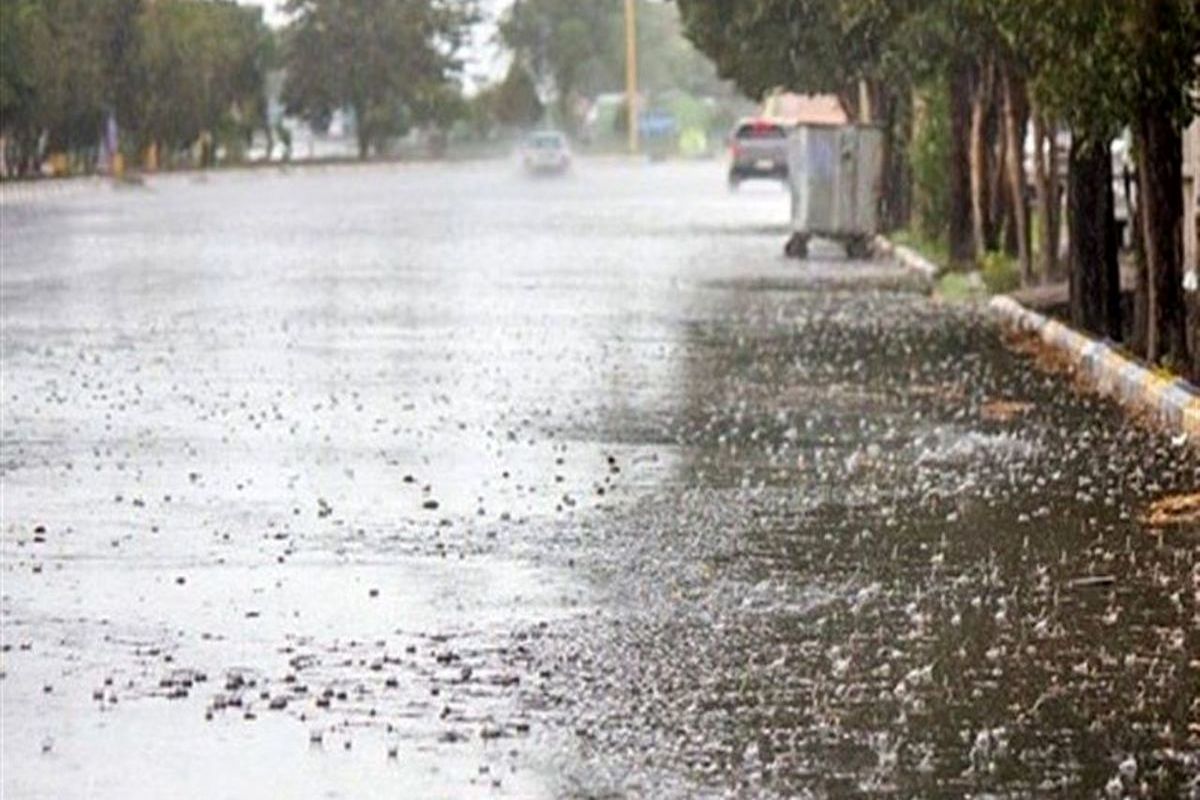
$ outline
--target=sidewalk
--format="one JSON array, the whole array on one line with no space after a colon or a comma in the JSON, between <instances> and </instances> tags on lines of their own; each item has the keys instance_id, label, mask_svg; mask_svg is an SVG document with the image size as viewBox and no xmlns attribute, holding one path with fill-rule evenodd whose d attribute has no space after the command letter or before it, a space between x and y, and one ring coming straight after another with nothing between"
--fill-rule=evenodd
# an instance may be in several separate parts
<instances>
[{"instance_id":1,"label":"sidewalk","mask_svg":"<svg viewBox=\"0 0 1200 800\"><path fill-rule=\"evenodd\" d=\"M1064 279L1035 286L1022 288L1008 294L1026 308L1043 313L1049 313L1053 310L1067 307L1069 303L1069 282ZM1133 265L1123 264L1121 268L1121 294L1132 294L1136 288L1136 271Z\"/></svg>"}]
</instances>

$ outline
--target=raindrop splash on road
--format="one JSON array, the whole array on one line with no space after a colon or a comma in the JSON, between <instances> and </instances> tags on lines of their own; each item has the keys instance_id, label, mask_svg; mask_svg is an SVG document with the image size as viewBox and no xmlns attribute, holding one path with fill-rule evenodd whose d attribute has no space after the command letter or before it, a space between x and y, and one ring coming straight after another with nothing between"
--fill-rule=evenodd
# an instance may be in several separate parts
<instances>
[{"instance_id":1,"label":"raindrop splash on road","mask_svg":"<svg viewBox=\"0 0 1200 800\"><path fill-rule=\"evenodd\" d=\"M1183 444L1131 425L1115 410L1004 350L997 331L973 310L937 305L886 263L843 262L831 249L801 267L779 255L788 196L769 185L726 194L712 165L583 164L565 181L526 181L496 166L412 166L153 180L144 190L98 190L3 206L2 600L3 794L26 797L218 794L489 796L794 796L1030 794L1177 796L1199 788L1200 531L1147 524L1153 502L1200 486L1200 458Z\"/></svg>"}]
</instances>

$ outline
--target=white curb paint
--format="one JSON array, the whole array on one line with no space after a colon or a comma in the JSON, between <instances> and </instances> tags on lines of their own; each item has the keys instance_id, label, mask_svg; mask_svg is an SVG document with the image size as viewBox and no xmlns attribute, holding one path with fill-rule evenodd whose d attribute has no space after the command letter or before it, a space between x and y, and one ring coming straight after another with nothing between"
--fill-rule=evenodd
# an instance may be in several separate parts
<instances>
[{"instance_id":1,"label":"white curb paint","mask_svg":"<svg viewBox=\"0 0 1200 800\"><path fill-rule=\"evenodd\" d=\"M1107 344L1084 335L1059 322L1025 308L1010 297L1000 296L990 300L989 309L1003 323L1017 330L1036 334L1047 344L1063 353L1102 394L1115 398L1123 404L1150 412L1168 427L1185 432L1194 441L1200 443L1200 390L1181 378L1172 379L1161 376L1124 356Z\"/></svg>"},{"instance_id":2,"label":"white curb paint","mask_svg":"<svg viewBox=\"0 0 1200 800\"><path fill-rule=\"evenodd\" d=\"M887 238L881 235L876 237L875 248L877 252L887 257L891 257L907 270L914 272L931 281L936 280L940 271L939 267L910 248L900 245L896 245Z\"/></svg>"}]
</instances>

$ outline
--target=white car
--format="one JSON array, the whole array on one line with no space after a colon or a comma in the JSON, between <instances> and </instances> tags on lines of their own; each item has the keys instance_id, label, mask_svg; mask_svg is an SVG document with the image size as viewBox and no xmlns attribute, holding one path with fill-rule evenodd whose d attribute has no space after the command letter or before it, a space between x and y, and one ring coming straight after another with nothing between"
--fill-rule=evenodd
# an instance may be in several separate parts
<instances>
[{"instance_id":1,"label":"white car","mask_svg":"<svg viewBox=\"0 0 1200 800\"><path fill-rule=\"evenodd\" d=\"M520 160L525 170L534 174L560 174L568 170L571 164L571 155L566 136L558 131L550 130L532 132L523 141L520 148Z\"/></svg>"}]
</instances>

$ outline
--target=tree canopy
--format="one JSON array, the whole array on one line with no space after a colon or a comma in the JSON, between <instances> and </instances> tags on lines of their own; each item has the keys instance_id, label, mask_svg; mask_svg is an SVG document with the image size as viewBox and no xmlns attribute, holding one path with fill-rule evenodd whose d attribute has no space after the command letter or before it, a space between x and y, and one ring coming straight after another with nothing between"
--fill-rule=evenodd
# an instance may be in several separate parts
<instances>
[{"instance_id":1,"label":"tree canopy","mask_svg":"<svg viewBox=\"0 0 1200 800\"><path fill-rule=\"evenodd\" d=\"M481 116L489 122L515 129L531 128L541 120L545 111L533 79L527 69L517 61L513 60L503 80L482 90L475 99L475 104L480 110Z\"/></svg>"},{"instance_id":2,"label":"tree canopy","mask_svg":"<svg viewBox=\"0 0 1200 800\"><path fill-rule=\"evenodd\" d=\"M550 102L561 124L571 129L576 125L573 102L581 97L625 90L625 47L624 4L619 0L516 0L501 18L500 38L519 66L534 78L540 96ZM635 6L637 18L639 87L643 92L654 94L676 89L695 94L718 95L723 88L712 64L683 37L679 12L673 5L639 0Z\"/></svg>"},{"instance_id":3,"label":"tree canopy","mask_svg":"<svg viewBox=\"0 0 1200 800\"><path fill-rule=\"evenodd\" d=\"M321 127L337 109L350 108L355 113L360 155L365 156L371 147L379 148L386 139L405 132L413 123L438 119L450 95L458 99L457 80L461 65L458 54L474 15L471 5L445 0L289 0L284 9L293 17L284 34L283 63L287 73L283 93L286 109Z\"/></svg>"},{"instance_id":4,"label":"tree canopy","mask_svg":"<svg viewBox=\"0 0 1200 800\"><path fill-rule=\"evenodd\" d=\"M687 35L701 51L712 57L720 76L733 81L750 96L760 97L770 90L781 88L804 93L831 93L843 97L850 112L855 112L854 98L859 81L884 75L886 46L902 12L902 4L866 0L856 3L821 0L760 0L744 3L727 3L710 0L678 0Z\"/></svg>"},{"instance_id":5,"label":"tree canopy","mask_svg":"<svg viewBox=\"0 0 1200 800\"><path fill-rule=\"evenodd\" d=\"M169 148L187 148L207 132L232 147L264 121L263 80L270 61L271 37L259 8L219 0L0 0L0 131L16 143L15 152L28 169L48 152L69 151L93 157L108 118L114 118L122 129L124 147L142 148L154 142Z\"/></svg>"},{"instance_id":6,"label":"tree canopy","mask_svg":"<svg viewBox=\"0 0 1200 800\"><path fill-rule=\"evenodd\" d=\"M780 87L804 93L837 93L851 114L860 113L858 96L882 108L896 171L888 173L893 188L905 185L897 178L914 167L944 183L946 214L933 222L948 229L950 259L960 268L996 246L1001 217L1022 260L1022 276L1033 277L1024 171L1026 127L1032 120L1046 270L1054 268L1058 247L1057 130L1069 131L1072 143L1069 196L1071 315L1079 325L1106 336L1123 336L1116 265L1109 143L1124 128L1134 132L1139 176L1137 241L1144 242L1132 344L1154 361L1187 363L1179 245L1182 127L1194 114L1200 65L1200 5L1193 0L750 0L677 0L690 39L715 62L719 73L755 96ZM944 136L945 170L932 169L929 149L917 147L906 166L902 147L908 136ZM917 204L918 208L941 208L942 200ZM930 125L929 112L946 116ZM1200 374L1200 352L1191 358Z\"/></svg>"}]
</instances>

